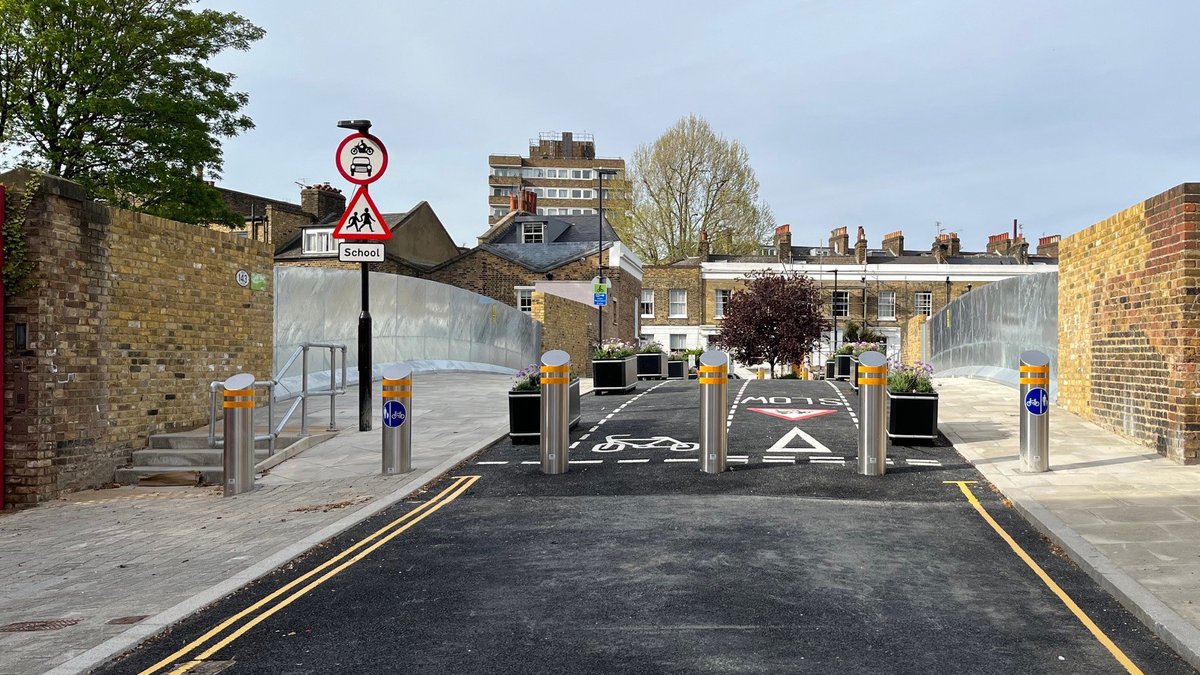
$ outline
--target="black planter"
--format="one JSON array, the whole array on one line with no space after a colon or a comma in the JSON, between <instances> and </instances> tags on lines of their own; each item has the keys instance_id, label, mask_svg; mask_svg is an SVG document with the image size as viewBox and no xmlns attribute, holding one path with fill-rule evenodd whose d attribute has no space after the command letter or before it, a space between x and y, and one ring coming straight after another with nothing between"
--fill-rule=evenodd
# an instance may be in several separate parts
<instances>
[{"instance_id":1,"label":"black planter","mask_svg":"<svg viewBox=\"0 0 1200 675\"><path fill-rule=\"evenodd\" d=\"M638 379L662 379L667 377L668 354L661 352L659 353L640 353L636 355L636 359L637 365L636 372Z\"/></svg>"},{"instance_id":2,"label":"black planter","mask_svg":"<svg viewBox=\"0 0 1200 675\"><path fill-rule=\"evenodd\" d=\"M852 388L856 393L859 392L858 377L858 367L859 363L857 358L852 358L851 361L849 382Z\"/></svg>"},{"instance_id":3,"label":"black planter","mask_svg":"<svg viewBox=\"0 0 1200 675\"><path fill-rule=\"evenodd\" d=\"M541 391L517 392L509 391L510 440L514 443L535 443L540 441ZM577 426L581 418L580 395L580 380L574 380L569 385L569 404L568 409L570 428Z\"/></svg>"},{"instance_id":4,"label":"black planter","mask_svg":"<svg viewBox=\"0 0 1200 675\"><path fill-rule=\"evenodd\" d=\"M839 354L835 356L835 378L844 381L849 379L851 363L853 356L849 354Z\"/></svg>"},{"instance_id":5,"label":"black planter","mask_svg":"<svg viewBox=\"0 0 1200 675\"><path fill-rule=\"evenodd\" d=\"M830 380L835 379L835 362L833 358L827 360L825 364L825 379Z\"/></svg>"},{"instance_id":6,"label":"black planter","mask_svg":"<svg viewBox=\"0 0 1200 675\"><path fill-rule=\"evenodd\" d=\"M637 379L637 361L634 355L623 359L601 360L593 360L593 390L598 394L613 392L626 392L631 391L636 387Z\"/></svg>"},{"instance_id":7,"label":"black planter","mask_svg":"<svg viewBox=\"0 0 1200 675\"><path fill-rule=\"evenodd\" d=\"M687 361L667 361L667 375L668 379L684 379L687 375Z\"/></svg>"},{"instance_id":8,"label":"black planter","mask_svg":"<svg viewBox=\"0 0 1200 675\"><path fill-rule=\"evenodd\" d=\"M931 443L938 438L938 393L895 393L887 391L889 407L887 436L898 444L912 444L916 442Z\"/></svg>"}]
</instances>

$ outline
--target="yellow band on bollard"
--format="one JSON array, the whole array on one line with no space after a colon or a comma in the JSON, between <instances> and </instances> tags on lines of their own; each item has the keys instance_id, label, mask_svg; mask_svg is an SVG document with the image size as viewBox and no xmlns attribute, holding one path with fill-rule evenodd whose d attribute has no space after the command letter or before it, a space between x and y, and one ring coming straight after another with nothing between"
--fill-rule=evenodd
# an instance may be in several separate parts
<instances>
[{"instance_id":1,"label":"yellow band on bollard","mask_svg":"<svg viewBox=\"0 0 1200 675\"><path fill-rule=\"evenodd\" d=\"M396 379L383 379L382 382L383 386L396 386L411 385L411 378L407 377L406 378Z\"/></svg>"},{"instance_id":2,"label":"yellow band on bollard","mask_svg":"<svg viewBox=\"0 0 1200 675\"><path fill-rule=\"evenodd\" d=\"M555 366L550 366L542 365L540 368L540 372L544 374L547 373L565 373L569 371L569 365Z\"/></svg>"},{"instance_id":3,"label":"yellow band on bollard","mask_svg":"<svg viewBox=\"0 0 1200 675\"><path fill-rule=\"evenodd\" d=\"M1019 383L1023 384L1048 385L1049 381L1048 378L1033 378L1021 377Z\"/></svg>"},{"instance_id":4,"label":"yellow band on bollard","mask_svg":"<svg viewBox=\"0 0 1200 675\"><path fill-rule=\"evenodd\" d=\"M569 378L559 377L542 377L540 380L541 384L569 384L570 380Z\"/></svg>"},{"instance_id":5,"label":"yellow band on bollard","mask_svg":"<svg viewBox=\"0 0 1200 675\"><path fill-rule=\"evenodd\" d=\"M699 373L727 373L727 366L703 366L703 365L699 367Z\"/></svg>"},{"instance_id":6,"label":"yellow band on bollard","mask_svg":"<svg viewBox=\"0 0 1200 675\"><path fill-rule=\"evenodd\" d=\"M860 364L858 367L858 373L887 373L887 366L865 366Z\"/></svg>"},{"instance_id":7,"label":"yellow band on bollard","mask_svg":"<svg viewBox=\"0 0 1200 675\"><path fill-rule=\"evenodd\" d=\"M698 382L703 385L708 384L723 384L728 382L727 378L705 378L701 377L703 378L698 378Z\"/></svg>"},{"instance_id":8,"label":"yellow band on bollard","mask_svg":"<svg viewBox=\"0 0 1200 675\"><path fill-rule=\"evenodd\" d=\"M858 383L860 386L865 385L887 385L887 377L880 378L872 377L859 377Z\"/></svg>"},{"instance_id":9,"label":"yellow band on bollard","mask_svg":"<svg viewBox=\"0 0 1200 675\"><path fill-rule=\"evenodd\" d=\"M410 399L412 395L411 391L384 391L382 395L383 399L399 398Z\"/></svg>"},{"instance_id":10,"label":"yellow band on bollard","mask_svg":"<svg viewBox=\"0 0 1200 675\"><path fill-rule=\"evenodd\" d=\"M224 408L254 408L255 406L253 390L234 390L224 392Z\"/></svg>"},{"instance_id":11,"label":"yellow band on bollard","mask_svg":"<svg viewBox=\"0 0 1200 675\"><path fill-rule=\"evenodd\" d=\"M1023 365L1023 363L1020 367L1020 373L1047 373L1048 375L1049 369L1048 365L1037 366Z\"/></svg>"},{"instance_id":12,"label":"yellow band on bollard","mask_svg":"<svg viewBox=\"0 0 1200 675\"><path fill-rule=\"evenodd\" d=\"M255 406L254 401L230 401L228 400L224 402L224 408L254 408Z\"/></svg>"}]
</instances>

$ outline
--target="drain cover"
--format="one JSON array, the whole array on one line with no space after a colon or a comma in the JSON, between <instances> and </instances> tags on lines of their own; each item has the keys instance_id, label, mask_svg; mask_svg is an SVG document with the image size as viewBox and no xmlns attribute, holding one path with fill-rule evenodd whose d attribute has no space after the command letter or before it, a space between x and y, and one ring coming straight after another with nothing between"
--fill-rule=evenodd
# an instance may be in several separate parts
<instances>
[{"instance_id":1,"label":"drain cover","mask_svg":"<svg viewBox=\"0 0 1200 675\"><path fill-rule=\"evenodd\" d=\"M49 619L11 623L6 625L0 626L0 632L31 632L56 630L77 624L82 620L78 619Z\"/></svg>"}]
</instances>

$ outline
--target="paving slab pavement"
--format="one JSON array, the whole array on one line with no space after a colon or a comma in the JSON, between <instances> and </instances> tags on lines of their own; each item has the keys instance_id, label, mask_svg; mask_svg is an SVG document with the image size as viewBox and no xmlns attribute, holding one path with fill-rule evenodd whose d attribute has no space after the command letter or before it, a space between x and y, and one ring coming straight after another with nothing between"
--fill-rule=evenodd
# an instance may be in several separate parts
<instances>
[{"instance_id":1,"label":"paving slab pavement","mask_svg":"<svg viewBox=\"0 0 1200 675\"><path fill-rule=\"evenodd\" d=\"M5 577L0 586L0 624L61 619L70 624L55 630L0 633L0 674L84 671L129 648L173 622L214 601L403 498L507 433L507 393L512 376L474 373L418 373L414 375L414 472L399 476L379 476L381 431L379 387L376 383L373 432L357 431L357 391L352 387L338 402L339 435L271 469L254 492L224 499L219 488L135 487L81 492L37 508L0 515L0 554ZM328 423L328 408L310 411L310 419L322 419Z\"/></svg>"},{"instance_id":2,"label":"paving slab pavement","mask_svg":"<svg viewBox=\"0 0 1200 675\"><path fill-rule=\"evenodd\" d=\"M1182 466L1058 407L1050 408L1050 472L1031 474L1019 472L1019 398L1016 389L990 381L964 378L938 378L940 429L964 457L970 461L1010 499L1018 510L1191 664L1200 669L1200 542L1200 466Z\"/></svg>"}]
</instances>

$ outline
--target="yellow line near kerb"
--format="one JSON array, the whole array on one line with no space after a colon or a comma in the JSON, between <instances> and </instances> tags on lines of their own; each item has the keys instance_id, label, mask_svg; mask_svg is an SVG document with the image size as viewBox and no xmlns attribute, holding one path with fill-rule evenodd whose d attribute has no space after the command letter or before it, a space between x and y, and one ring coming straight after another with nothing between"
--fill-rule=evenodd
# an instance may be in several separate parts
<instances>
[{"instance_id":1,"label":"yellow line near kerb","mask_svg":"<svg viewBox=\"0 0 1200 675\"><path fill-rule=\"evenodd\" d=\"M171 675L179 675L199 666L252 628L331 578L348 568L457 498L479 480L481 476L457 476L449 486L433 498L401 516L312 570L283 586L247 608L225 620L192 642L140 673L146 675L157 672L200 647L242 619L272 602L285 593L357 551L357 554L255 617L221 640L171 671ZM380 539L364 549L366 545L376 539Z\"/></svg>"},{"instance_id":2,"label":"yellow line near kerb","mask_svg":"<svg viewBox=\"0 0 1200 675\"><path fill-rule=\"evenodd\" d=\"M983 518L1012 549L1036 574L1090 632L1113 656L1129 673L1143 675L1141 671L1124 653L1051 578L994 519L990 515L967 486L976 483L976 481L944 481L944 483L957 485L970 503Z\"/></svg>"}]
</instances>

